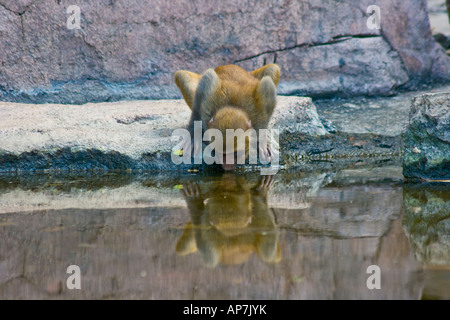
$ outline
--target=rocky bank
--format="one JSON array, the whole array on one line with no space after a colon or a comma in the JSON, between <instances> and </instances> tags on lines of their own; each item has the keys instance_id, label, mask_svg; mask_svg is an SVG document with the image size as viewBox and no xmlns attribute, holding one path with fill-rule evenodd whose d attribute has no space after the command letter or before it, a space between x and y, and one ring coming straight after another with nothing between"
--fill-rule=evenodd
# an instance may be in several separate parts
<instances>
[{"instance_id":1,"label":"rocky bank","mask_svg":"<svg viewBox=\"0 0 450 320\"><path fill-rule=\"evenodd\" d=\"M173 131L186 126L191 112L183 100L147 101L121 102L78 105L36 105L9 103L0 103L0 116L2 120L0 128L0 172L72 171L101 170L141 170L160 171L215 170L217 167L189 164L176 164L171 160L172 148L177 144L172 138ZM277 107L270 124L274 128L279 129L280 161L281 168L289 168L299 166L308 171L308 160L318 160L347 159L354 161L361 159L386 159L399 158L401 151L400 131L394 137L376 133L365 133L337 132L332 123L325 118L320 117L311 98L293 97L279 97ZM241 168L251 170L257 167L242 165Z\"/></svg>"}]
</instances>

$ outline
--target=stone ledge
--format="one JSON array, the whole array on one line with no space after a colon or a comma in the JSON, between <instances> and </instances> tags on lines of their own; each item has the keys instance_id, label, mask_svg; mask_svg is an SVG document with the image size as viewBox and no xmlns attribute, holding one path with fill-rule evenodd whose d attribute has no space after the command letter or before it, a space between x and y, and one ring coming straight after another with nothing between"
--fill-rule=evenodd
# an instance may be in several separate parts
<instances>
[{"instance_id":1,"label":"stone ledge","mask_svg":"<svg viewBox=\"0 0 450 320\"><path fill-rule=\"evenodd\" d=\"M36 105L9 103L0 102L0 117L2 121L0 127L0 171L55 169L69 168L73 170L82 169L118 169L173 170L177 167L171 162L170 153L175 143L170 140L173 130L186 127L191 112L183 100L157 100L155 101L142 101L88 104L79 106L50 104ZM272 127L291 132L299 132L313 136L328 134L325 129L310 98L294 97L279 97L278 105L271 122Z\"/></svg>"},{"instance_id":2,"label":"stone ledge","mask_svg":"<svg viewBox=\"0 0 450 320\"><path fill-rule=\"evenodd\" d=\"M0 172L70 171L109 170L183 171L204 168L199 165L175 165L171 160L171 150L175 143L170 140L174 129L186 127L190 114L190 110L183 100L151 100L143 101L86 104L81 106L48 104L44 105L35 105L0 102L0 138ZM336 132L329 121L322 122L311 99L304 97L280 96L270 125L280 130L280 163L283 167L298 166L303 160L381 158L398 158L401 152L401 137L390 137L377 134L357 134ZM252 171L256 166L241 166Z\"/></svg>"}]
</instances>

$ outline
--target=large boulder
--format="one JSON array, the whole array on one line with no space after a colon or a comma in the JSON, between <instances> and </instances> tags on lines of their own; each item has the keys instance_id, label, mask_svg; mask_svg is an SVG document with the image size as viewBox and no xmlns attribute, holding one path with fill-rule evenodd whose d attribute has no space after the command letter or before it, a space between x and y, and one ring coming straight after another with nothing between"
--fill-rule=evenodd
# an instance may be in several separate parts
<instances>
[{"instance_id":1,"label":"large boulder","mask_svg":"<svg viewBox=\"0 0 450 320\"><path fill-rule=\"evenodd\" d=\"M409 124L404 135L404 144L403 173L406 178L441 179L450 179L450 93L436 93L432 94L424 94L413 98L409 118Z\"/></svg>"},{"instance_id":2,"label":"large boulder","mask_svg":"<svg viewBox=\"0 0 450 320\"><path fill-rule=\"evenodd\" d=\"M49 1L41 0L0 0L0 99L6 101L58 103L78 103L119 100L181 98L173 80L173 73L180 68L200 73L213 66L234 63L248 69L260 67L266 62L276 61L282 68L282 78L278 93L317 96L391 94L397 87L429 79L449 79L449 59L432 38L425 0L348 0L337 3L333 0L318 1L314 0L292 1L284 0L242 1L238 3L220 0L204 1L122 0L76 1L81 11L80 29L67 29L67 22L71 14L66 11L73 2L66 0ZM369 5L379 5L381 13L381 29L368 29L367 22L372 13L366 13Z\"/></svg>"}]
</instances>

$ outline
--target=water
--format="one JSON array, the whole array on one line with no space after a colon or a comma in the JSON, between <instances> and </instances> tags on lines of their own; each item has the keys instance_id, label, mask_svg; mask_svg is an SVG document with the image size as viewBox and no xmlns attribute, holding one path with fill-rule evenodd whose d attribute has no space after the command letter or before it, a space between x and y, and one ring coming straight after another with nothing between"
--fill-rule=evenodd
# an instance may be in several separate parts
<instances>
[{"instance_id":1,"label":"water","mask_svg":"<svg viewBox=\"0 0 450 320\"><path fill-rule=\"evenodd\" d=\"M273 177L262 177L257 174L197 175L169 176L100 174L96 176L0 176L0 299L7 299L339 299L450 299L450 187L445 185L406 184L402 182L401 168L395 165L364 167L357 163L347 169L308 173L283 172ZM68 290L66 268L75 264L81 269L81 290ZM368 289L366 282L370 275L366 270L372 264L380 267L381 289Z\"/></svg>"}]
</instances>

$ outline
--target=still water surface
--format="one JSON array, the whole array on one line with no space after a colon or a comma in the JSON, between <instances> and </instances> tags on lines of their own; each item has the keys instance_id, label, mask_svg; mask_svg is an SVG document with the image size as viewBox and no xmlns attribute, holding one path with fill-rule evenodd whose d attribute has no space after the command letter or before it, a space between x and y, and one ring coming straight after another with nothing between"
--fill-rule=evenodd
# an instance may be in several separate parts
<instances>
[{"instance_id":1,"label":"still water surface","mask_svg":"<svg viewBox=\"0 0 450 320\"><path fill-rule=\"evenodd\" d=\"M209 176L192 175L179 177L165 176L132 176L66 177L44 176L29 178L6 176L0 178L0 299L215 299L450 299L450 187L443 185L405 184L401 177L401 167L386 166L376 168L351 169L305 174L284 172L272 177L255 174L232 174ZM81 290L69 290L66 286L68 265L78 265L81 271ZM372 265L379 265L381 273L381 289L368 290L366 283L368 278L367 268Z\"/></svg>"}]
</instances>

